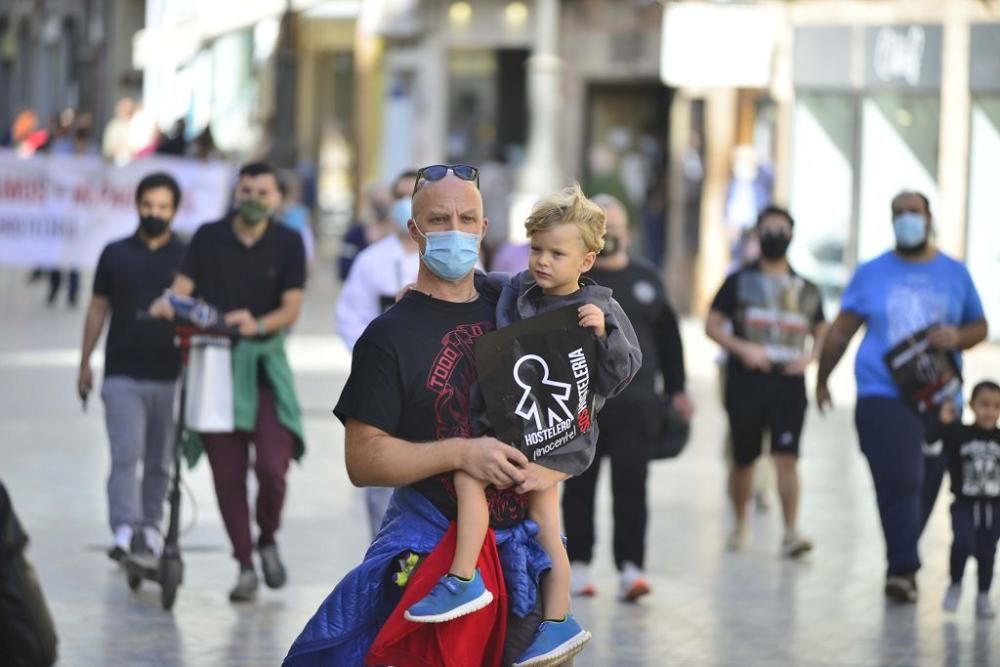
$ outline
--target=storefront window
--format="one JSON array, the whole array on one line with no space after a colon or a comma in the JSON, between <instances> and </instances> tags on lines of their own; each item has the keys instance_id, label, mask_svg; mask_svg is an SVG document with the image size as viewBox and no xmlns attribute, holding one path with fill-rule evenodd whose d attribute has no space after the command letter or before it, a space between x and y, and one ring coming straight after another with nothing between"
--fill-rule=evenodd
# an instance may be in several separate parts
<instances>
[{"instance_id":1,"label":"storefront window","mask_svg":"<svg viewBox=\"0 0 1000 667\"><path fill-rule=\"evenodd\" d=\"M794 242L790 249L790 259L798 271L826 289L836 292L845 286L852 257L852 239L857 127L856 98L848 95L834 94L800 94L795 105L792 148L791 193L790 208L797 221Z\"/></svg>"},{"instance_id":2,"label":"storefront window","mask_svg":"<svg viewBox=\"0 0 1000 667\"><path fill-rule=\"evenodd\" d=\"M450 162L466 162L478 165L490 157L497 139L497 88L496 84L497 66L495 52L490 50L462 50L451 51L449 62L447 155Z\"/></svg>"},{"instance_id":3,"label":"storefront window","mask_svg":"<svg viewBox=\"0 0 1000 667\"><path fill-rule=\"evenodd\" d=\"M935 94L885 92L865 97L862 103L862 140L858 259L864 262L893 247L894 241L891 223L890 204L893 197L902 190L916 190L926 195L934 206L937 201L938 144L939 136L939 97Z\"/></svg>"}]
</instances>

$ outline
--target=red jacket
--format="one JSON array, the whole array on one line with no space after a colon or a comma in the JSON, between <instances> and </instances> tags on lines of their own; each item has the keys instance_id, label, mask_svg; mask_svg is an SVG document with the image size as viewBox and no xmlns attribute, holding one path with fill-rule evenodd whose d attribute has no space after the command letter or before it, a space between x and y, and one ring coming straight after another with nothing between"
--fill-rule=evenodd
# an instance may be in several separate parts
<instances>
[{"instance_id":1,"label":"red jacket","mask_svg":"<svg viewBox=\"0 0 1000 667\"><path fill-rule=\"evenodd\" d=\"M386 665L401 667L497 667L501 665L508 609L507 595L493 531L488 531L477 564L486 588L494 594L494 601L485 608L446 623L415 623L405 619L402 613L428 593L443 575L448 573L456 546L456 525L454 521L433 552L424 559L410 577L402 598L378 634L365 659L365 664L371 667Z\"/></svg>"}]
</instances>

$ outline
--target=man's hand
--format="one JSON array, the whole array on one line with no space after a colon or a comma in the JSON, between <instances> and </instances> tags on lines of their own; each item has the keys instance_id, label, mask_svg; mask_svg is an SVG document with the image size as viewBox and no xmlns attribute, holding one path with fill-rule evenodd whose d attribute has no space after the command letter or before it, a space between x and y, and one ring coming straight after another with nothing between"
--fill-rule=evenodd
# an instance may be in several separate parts
<instances>
[{"instance_id":1,"label":"man's hand","mask_svg":"<svg viewBox=\"0 0 1000 667\"><path fill-rule=\"evenodd\" d=\"M81 400L85 400L93 388L93 374L89 362L81 365L77 382L77 388L78 394Z\"/></svg>"},{"instance_id":2,"label":"man's hand","mask_svg":"<svg viewBox=\"0 0 1000 667\"><path fill-rule=\"evenodd\" d=\"M252 337L258 334L257 323L250 311L246 309L231 311L224 315L224 321L227 327L236 327L242 337Z\"/></svg>"},{"instance_id":3,"label":"man's hand","mask_svg":"<svg viewBox=\"0 0 1000 667\"><path fill-rule=\"evenodd\" d=\"M808 354L801 356L785 366L782 373L787 376L798 376L803 375L813 359L812 355Z\"/></svg>"},{"instance_id":4,"label":"man's hand","mask_svg":"<svg viewBox=\"0 0 1000 667\"><path fill-rule=\"evenodd\" d=\"M523 469L524 477L524 481L514 487L514 491L519 494L523 494L535 491L544 491L567 479L569 475L540 465L535 463L529 463Z\"/></svg>"},{"instance_id":5,"label":"man's hand","mask_svg":"<svg viewBox=\"0 0 1000 667\"><path fill-rule=\"evenodd\" d=\"M818 383L816 389L816 399L817 405L821 413L825 413L829 408L830 410L833 406L831 395L827 383Z\"/></svg>"},{"instance_id":6,"label":"man's hand","mask_svg":"<svg viewBox=\"0 0 1000 667\"><path fill-rule=\"evenodd\" d=\"M466 446L462 456L462 469L475 478L489 483L499 489L503 489L523 484L526 480L525 469L529 465L526 456L518 450L492 437L481 437L466 440Z\"/></svg>"},{"instance_id":7,"label":"man's hand","mask_svg":"<svg viewBox=\"0 0 1000 667\"><path fill-rule=\"evenodd\" d=\"M690 422L695 410L695 406L687 394L682 392L674 395L671 399L672 406L676 410L683 420L685 422Z\"/></svg>"},{"instance_id":8,"label":"man's hand","mask_svg":"<svg viewBox=\"0 0 1000 667\"><path fill-rule=\"evenodd\" d=\"M606 335L605 320L604 314L599 307L593 304L586 304L578 308L579 325L584 328L591 328L599 338L604 339Z\"/></svg>"},{"instance_id":9,"label":"man's hand","mask_svg":"<svg viewBox=\"0 0 1000 667\"><path fill-rule=\"evenodd\" d=\"M151 305L149 309L149 314L154 318L160 319L173 320L175 316L175 312L168 299L171 290L166 290L163 295L155 300Z\"/></svg>"},{"instance_id":10,"label":"man's hand","mask_svg":"<svg viewBox=\"0 0 1000 667\"><path fill-rule=\"evenodd\" d=\"M932 346L938 349L948 351L958 349L960 341L960 337L958 328L948 325L943 325L934 328L928 334L928 340Z\"/></svg>"},{"instance_id":11,"label":"man's hand","mask_svg":"<svg viewBox=\"0 0 1000 667\"><path fill-rule=\"evenodd\" d=\"M743 343L738 350L738 355L746 367L752 370L759 370L765 372L770 371L772 366L766 350L762 345L751 343Z\"/></svg>"}]
</instances>

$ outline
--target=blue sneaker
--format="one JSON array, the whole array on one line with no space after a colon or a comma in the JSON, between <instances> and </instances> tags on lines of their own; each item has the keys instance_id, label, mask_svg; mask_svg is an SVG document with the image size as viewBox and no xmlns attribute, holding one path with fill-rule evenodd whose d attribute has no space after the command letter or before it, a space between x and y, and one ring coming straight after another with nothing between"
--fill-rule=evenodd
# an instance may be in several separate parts
<instances>
[{"instance_id":1,"label":"blue sneaker","mask_svg":"<svg viewBox=\"0 0 1000 667\"><path fill-rule=\"evenodd\" d=\"M469 582L449 574L442 577L439 581L425 597L411 606L403 615L407 620L424 623L440 623L452 620L484 608L493 601L493 594L486 589L479 571L477 569Z\"/></svg>"},{"instance_id":2,"label":"blue sneaker","mask_svg":"<svg viewBox=\"0 0 1000 667\"><path fill-rule=\"evenodd\" d=\"M544 621L540 624L531 644L525 652L514 663L514 667L546 667L562 664L580 652L591 638L591 633L583 629L570 613L561 621Z\"/></svg>"}]
</instances>

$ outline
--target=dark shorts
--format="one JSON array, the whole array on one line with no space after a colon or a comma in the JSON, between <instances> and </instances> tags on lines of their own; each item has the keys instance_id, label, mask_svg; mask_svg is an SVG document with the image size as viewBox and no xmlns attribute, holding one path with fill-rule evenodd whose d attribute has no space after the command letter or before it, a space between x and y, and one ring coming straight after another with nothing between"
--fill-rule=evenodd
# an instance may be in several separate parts
<instances>
[{"instance_id":1,"label":"dark shorts","mask_svg":"<svg viewBox=\"0 0 1000 667\"><path fill-rule=\"evenodd\" d=\"M767 375L759 375L740 379L731 378L727 384L726 404L733 447L733 459L736 466L749 466L761 455L764 432L770 432L772 454L799 455L800 438L804 423L807 401L804 379Z\"/></svg>"}]
</instances>

